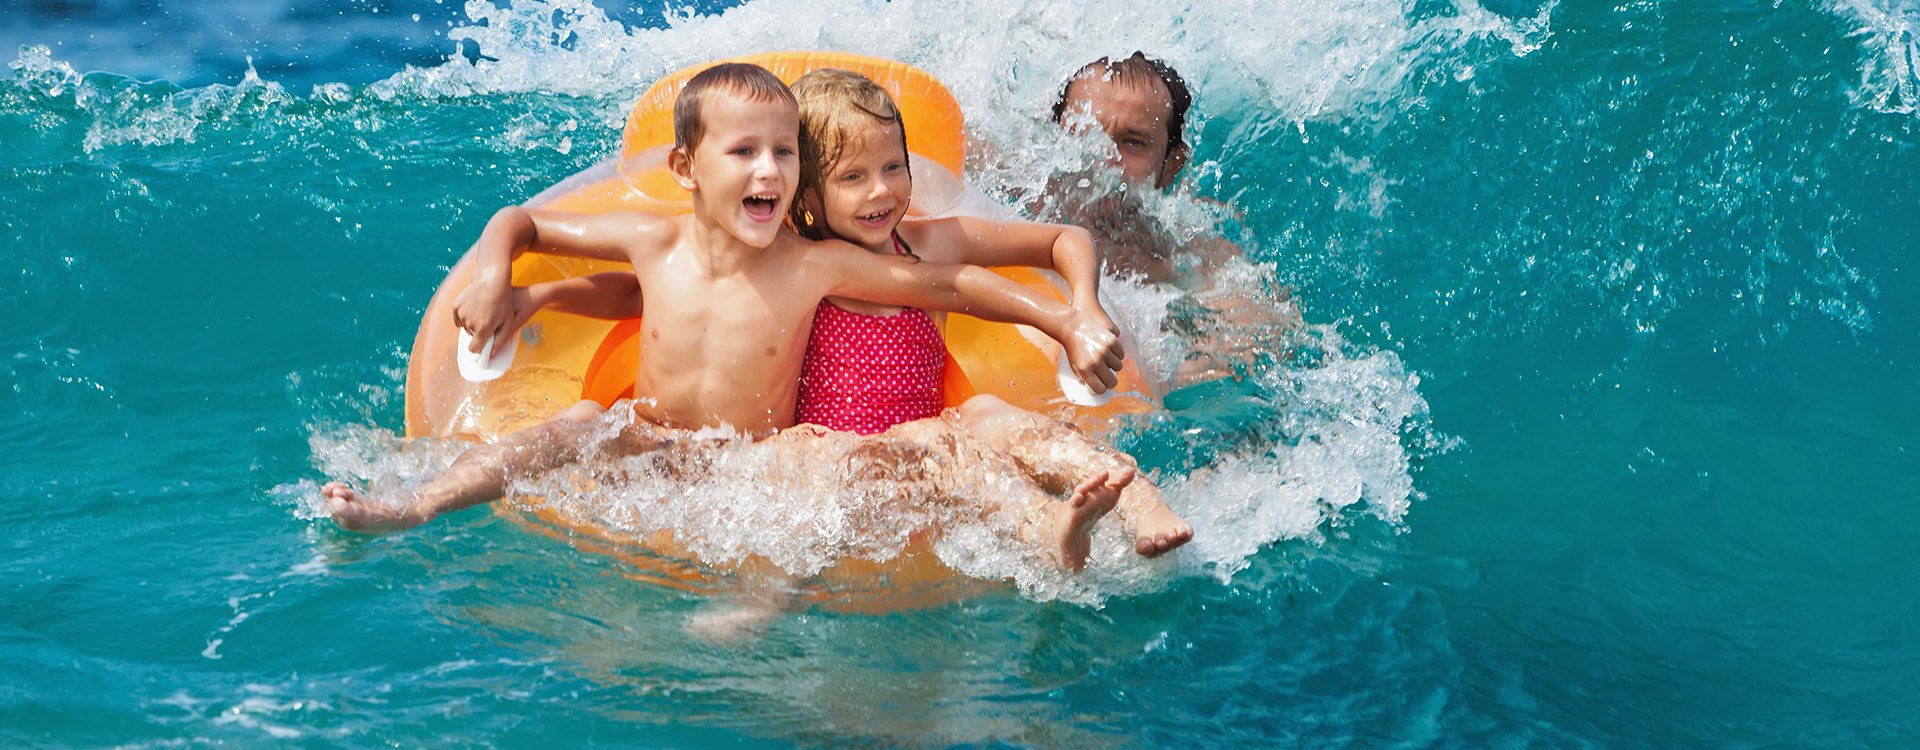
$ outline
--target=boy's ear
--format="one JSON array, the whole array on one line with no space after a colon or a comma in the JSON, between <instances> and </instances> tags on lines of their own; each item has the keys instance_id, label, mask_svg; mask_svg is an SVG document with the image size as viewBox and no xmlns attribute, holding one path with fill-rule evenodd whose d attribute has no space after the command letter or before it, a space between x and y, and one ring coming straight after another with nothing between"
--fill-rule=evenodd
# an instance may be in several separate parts
<instances>
[{"instance_id":1,"label":"boy's ear","mask_svg":"<svg viewBox=\"0 0 1920 750\"><path fill-rule=\"evenodd\" d=\"M691 174L691 155L678 147L670 150L667 156L668 168L675 181L684 189L690 192L694 190L696 185Z\"/></svg>"},{"instance_id":2,"label":"boy's ear","mask_svg":"<svg viewBox=\"0 0 1920 750\"><path fill-rule=\"evenodd\" d=\"M1190 149L1182 144L1171 149L1162 164L1155 182L1156 189L1165 189L1173 184L1179 172L1183 169L1187 162L1190 154Z\"/></svg>"}]
</instances>

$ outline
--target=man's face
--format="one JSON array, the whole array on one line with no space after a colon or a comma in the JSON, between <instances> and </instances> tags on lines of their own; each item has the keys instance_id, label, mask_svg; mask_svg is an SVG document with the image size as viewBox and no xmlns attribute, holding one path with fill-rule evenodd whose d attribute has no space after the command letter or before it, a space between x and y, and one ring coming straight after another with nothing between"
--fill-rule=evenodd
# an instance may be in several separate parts
<instances>
[{"instance_id":1,"label":"man's face","mask_svg":"<svg viewBox=\"0 0 1920 750\"><path fill-rule=\"evenodd\" d=\"M705 104L701 113L706 131L690 157L673 156L669 162L682 186L695 193L695 212L750 246L763 247L770 245L781 227L797 181L798 165L798 112L790 102L758 102L721 92Z\"/></svg>"},{"instance_id":2,"label":"man's face","mask_svg":"<svg viewBox=\"0 0 1920 750\"><path fill-rule=\"evenodd\" d=\"M1173 180L1179 166L1168 162L1171 144L1168 124L1172 115L1172 97L1164 83L1154 76L1132 76L1124 79L1095 71L1075 79L1068 87L1066 113L1089 111L1118 148L1118 166L1129 183L1167 187Z\"/></svg>"}]
</instances>

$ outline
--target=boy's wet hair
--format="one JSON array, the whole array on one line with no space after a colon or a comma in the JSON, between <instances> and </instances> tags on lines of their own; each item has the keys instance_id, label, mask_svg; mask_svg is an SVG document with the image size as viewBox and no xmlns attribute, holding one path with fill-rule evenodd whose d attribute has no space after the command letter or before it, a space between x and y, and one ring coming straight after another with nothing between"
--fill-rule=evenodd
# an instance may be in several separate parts
<instances>
[{"instance_id":1,"label":"boy's wet hair","mask_svg":"<svg viewBox=\"0 0 1920 750\"><path fill-rule=\"evenodd\" d=\"M800 124L800 160L798 196L823 196L826 173L846 154L862 147L857 134L869 126L891 125L900 130L904 144L905 132L900 110L887 90L864 75L840 69L822 68L809 73L794 82L792 89L799 102ZM797 232L810 239L821 240L830 236L824 217L815 217L802 200L794 200L790 209L790 218Z\"/></svg>"},{"instance_id":2,"label":"boy's wet hair","mask_svg":"<svg viewBox=\"0 0 1920 750\"><path fill-rule=\"evenodd\" d=\"M742 63L721 63L696 74L683 87L676 98L674 106L674 148L689 154L698 146L705 135L704 104L717 93L732 94L753 102L783 102L798 105L793 93L775 74L760 66Z\"/></svg>"},{"instance_id":3,"label":"boy's wet hair","mask_svg":"<svg viewBox=\"0 0 1920 750\"><path fill-rule=\"evenodd\" d=\"M1168 90L1172 106L1172 114L1167 124L1169 139L1168 157L1188 147L1183 137L1185 120L1192 101L1191 93L1182 76L1163 61L1145 56L1142 51L1136 51L1130 56L1117 62L1103 57L1084 66L1070 76L1060 90L1052 111L1055 123L1064 124L1071 88L1074 82L1096 73L1110 76L1110 80L1131 84L1143 82L1156 76Z\"/></svg>"}]
</instances>

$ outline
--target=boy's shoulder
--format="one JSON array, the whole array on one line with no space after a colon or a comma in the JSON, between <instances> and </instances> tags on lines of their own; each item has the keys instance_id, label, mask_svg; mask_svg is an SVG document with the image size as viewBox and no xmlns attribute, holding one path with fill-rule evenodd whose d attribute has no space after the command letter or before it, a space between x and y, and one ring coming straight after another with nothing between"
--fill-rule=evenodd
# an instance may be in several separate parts
<instances>
[{"instance_id":1,"label":"boy's shoulder","mask_svg":"<svg viewBox=\"0 0 1920 750\"><path fill-rule=\"evenodd\" d=\"M668 216L642 211L629 210L609 212L601 215L602 221L606 222L615 231L623 235L626 243L632 251L660 251L677 244L690 220L689 216Z\"/></svg>"}]
</instances>

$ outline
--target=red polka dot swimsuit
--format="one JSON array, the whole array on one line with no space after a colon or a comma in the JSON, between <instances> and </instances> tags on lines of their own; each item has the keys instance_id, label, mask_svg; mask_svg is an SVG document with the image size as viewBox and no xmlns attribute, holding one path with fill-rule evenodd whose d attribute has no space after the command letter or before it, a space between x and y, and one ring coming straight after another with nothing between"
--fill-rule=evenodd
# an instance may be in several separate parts
<instances>
[{"instance_id":1,"label":"red polka dot swimsuit","mask_svg":"<svg viewBox=\"0 0 1920 750\"><path fill-rule=\"evenodd\" d=\"M947 353L939 330L926 311L910 307L892 315L873 315L851 312L824 300L817 308L801 376L796 415L798 421L861 434L876 434L900 423L939 415L944 406L942 386ZM897 253L910 256L911 252L896 233L893 240Z\"/></svg>"}]
</instances>

